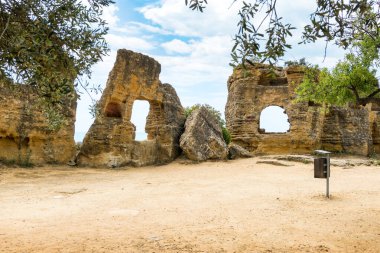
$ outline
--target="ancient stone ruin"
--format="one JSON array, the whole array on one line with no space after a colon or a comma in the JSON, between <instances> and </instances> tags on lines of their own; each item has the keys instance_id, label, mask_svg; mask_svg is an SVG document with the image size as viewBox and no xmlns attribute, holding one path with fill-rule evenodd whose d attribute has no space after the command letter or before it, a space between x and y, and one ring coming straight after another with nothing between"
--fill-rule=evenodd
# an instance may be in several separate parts
<instances>
[{"instance_id":1,"label":"ancient stone ruin","mask_svg":"<svg viewBox=\"0 0 380 253\"><path fill-rule=\"evenodd\" d=\"M63 122L60 128L56 130L50 128L49 123L39 102L36 94L31 87L23 85L12 85L4 82L0 84L0 162L12 164L13 163L24 165L51 163L67 163L75 154L75 144L74 139L76 104L76 95L68 96L66 101L64 101Z\"/></svg>"},{"instance_id":2,"label":"ancient stone ruin","mask_svg":"<svg viewBox=\"0 0 380 253\"><path fill-rule=\"evenodd\" d=\"M364 155L380 151L379 140L380 133L378 127L380 123L378 107L374 105L357 108L331 108L329 112L323 111L320 106L309 103L293 103L296 97L295 89L302 81L304 73L303 66L292 66L285 69L279 68L272 69L268 66L263 64L257 64L246 69L240 68L235 69L228 81L228 99L225 112L227 127L230 131L233 142L245 148L254 154L309 153L316 149L325 149L335 152L342 152ZM267 106L278 106L283 108L288 116L290 127L289 131L285 133L275 133L271 134L263 132L260 128L260 114Z\"/></svg>"},{"instance_id":3,"label":"ancient stone ruin","mask_svg":"<svg viewBox=\"0 0 380 253\"><path fill-rule=\"evenodd\" d=\"M135 166L140 166L166 163L172 161L180 154L179 139L182 133L185 119L183 108L173 87L168 84L162 84L159 79L161 67L157 61L147 56L123 49L118 51L116 61L112 70L109 75L106 87L99 102L99 113L84 139L82 147L77 159L79 165L116 167L128 165ZM137 100L144 100L149 102L150 108L146 123L145 131L148 135L148 141L135 141L135 127L131 121L131 116L133 104Z\"/></svg>"},{"instance_id":4,"label":"ancient stone ruin","mask_svg":"<svg viewBox=\"0 0 380 253\"><path fill-rule=\"evenodd\" d=\"M180 139L180 146L187 158L196 161L203 161L211 159L214 160L226 159L228 154L228 148L223 138L221 126L215 116L206 109L206 107L201 106L201 107L193 111L186 120L185 130Z\"/></svg>"},{"instance_id":5,"label":"ancient stone ruin","mask_svg":"<svg viewBox=\"0 0 380 253\"><path fill-rule=\"evenodd\" d=\"M117 57L98 106L98 113L94 122L85 137L80 151L76 158L77 164L87 166L106 166L110 167L156 165L170 162L180 155L182 151L187 158L198 161L229 158L249 157L253 154L276 154L309 153L316 149L326 149L330 151L364 155L380 152L380 105L370 104L365 107L331 108L327 111L312 103L295 103L295 89L303 79L304 73L303 67L293 66L286 68L275 68L260 64L244 68L236 68L228 81L228 99L225 112L227 127L231 133L232 143L227 147L223 140L219 125L207 111L202 109L193 112L186 122L186 131L184 111L174 88L168 84L162 84L159 79L161 64L147 56L123 49L118 51ZM37 164L48 163L67 163L75 156L74 130L76 103L76 95L69 96L64 103L64 115L63 124L59 130L52 130L32 88L27 86L0 83L0 162L31 163ZM290 123L290 131L283 133L268 133L260 129L260 115L267 106L278 106L284 109ZM147 118L145 130L148 135L146 141L135 141L136 129L131 120L132 107L136 100L149 101L150 109Z\"/></svg>"}]
</instances>

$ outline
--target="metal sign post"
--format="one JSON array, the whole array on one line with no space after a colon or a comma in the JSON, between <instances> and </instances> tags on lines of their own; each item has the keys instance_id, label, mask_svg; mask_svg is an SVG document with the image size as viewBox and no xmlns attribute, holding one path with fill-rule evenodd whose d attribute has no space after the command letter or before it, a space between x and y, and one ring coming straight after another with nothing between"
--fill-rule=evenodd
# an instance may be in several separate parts
<instances>
[{"instance_id":1,"label":"metal sign post","mask_svg":"<svg viewBox=\"0 0 380 253\"><path fill-rule=\"evenodd\" d=\"M314 177L317 178L326 178L326 197L330 199L329 189L330 167L330 154L332 153L324 150L315 150L315 153L324 156L324 158L318 158L314 159Z\"/></svg>"},{"instance_id":2,"label":"metal sign post","mask_svg":"<svg viewBox=\"0 0 380 253\"><path fill-rule=\"evenodd\" d=\"M327 153L326 152L327 164L327 171L326 186L326 197L329 198L330 198L329 189L329 185L330 169L330 153L326 151Z\"/></svg>"}]
</instances>

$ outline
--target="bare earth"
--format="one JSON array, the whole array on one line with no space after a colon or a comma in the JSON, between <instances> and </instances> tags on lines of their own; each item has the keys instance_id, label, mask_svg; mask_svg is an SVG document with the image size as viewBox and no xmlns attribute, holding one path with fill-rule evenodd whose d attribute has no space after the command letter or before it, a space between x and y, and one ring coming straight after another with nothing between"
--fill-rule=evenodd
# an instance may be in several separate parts
<instances>
[{"instance_id":1,"label":"bare earth","mask_svg":"<svg viewBox=\"0 0 380 253\"><path fill-rule=\"evenodd\" d=\"M380 167L359 164L341 157L332 168L331 189L332 199L325 199L325 179L313 179L313 164L277 160L272 157L260 157L248 159L224 162L209 162L198 164L184 164L179 161L161 167L130 168L119 170L60 167L49 167L26 169L12 168L0 168L0 252L288 252L380 252Z\"/></svg>"}]
</instances>

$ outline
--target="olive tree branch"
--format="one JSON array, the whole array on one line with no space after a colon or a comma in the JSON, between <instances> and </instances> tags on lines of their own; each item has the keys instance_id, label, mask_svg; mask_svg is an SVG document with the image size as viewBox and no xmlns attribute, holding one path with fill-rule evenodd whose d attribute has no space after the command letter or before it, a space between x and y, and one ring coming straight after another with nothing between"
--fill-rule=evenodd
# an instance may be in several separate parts
<instances>
[{"instance_id":1,"label":"olive tree branch","mask_svg":"<svg viewBox=\"0 0 380 253\"><path fill-rule=\"evenodd\" d=\"M7 20L5 27L0 36L0 41L2 39L5 33L8 28L10 21L10 15L8 15Z\"/></svg>"}]
</instances>

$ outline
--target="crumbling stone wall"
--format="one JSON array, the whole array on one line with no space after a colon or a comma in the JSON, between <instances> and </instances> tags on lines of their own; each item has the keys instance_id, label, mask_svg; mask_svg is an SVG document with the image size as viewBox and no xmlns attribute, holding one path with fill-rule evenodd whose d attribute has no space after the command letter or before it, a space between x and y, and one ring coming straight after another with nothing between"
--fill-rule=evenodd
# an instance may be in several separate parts
<instances>
[{"instance_id":1,"label":"crumbling stone wall","mask_svg":"<svg viewBox=\"0 0 380 253\"><path fill-rule=\"evenodd\" d=\"M30 86L14 85L2 82L0 85L0 161L7 163L30 164L59 163L66 163L75 156L75 144L74 139L76 104L76 95L68 96L63 105L64 108L63 123L58 130L53 130L49 127L49 123L38 101L36 94Z\"/></svg>"},{"instance_id":2,"label":"crumbling stone wall","mask_svg":"<svg viewBox=\"0 0 380 253\"><path fill-rule=\"evenodd\" d=\"M302 81L304 73L303 66L292 66L285 69L281 68L272 68L263 64L257 64L246 69L240 68L235 69L228 81L228 98L225 112L227 127L230 131L233 142L240 145L253 153L277 154L282 153L308 153L316 149L323 148L333 151L345 152L357 154L367 155L373 151L373 138L380 143L380 136L375 125L380 123L377 116L370 114L368 108L347 109L341 108L331 108L330 112L325 112L318 106L307 103L294 103L296 97L295 89ZM287 133L276 133L270 134L262 132L259 128L261 111L269 106L279 106L283 108L288 116L291 127ZM373 115L371 120L370 115Z\"/></svg>"},{"instance_id":3,"label":"crumbling stone wall","mask_svg":"<svg viewBox=\"0 0 380 253\"><path fill-rule=\"evenodd\" d=\"M373 148L373 153L380 154L380 112L376 112L372 114L371 113L372 120L370 121L372 129L372 138L373 144L372 142Z\"/></svg>"},{"instance_id":4,"label":"crumbling stone wall","mask_svg":"<svg viewBox=\"0 0 380 253\"><path fill-rule=\"evenodd\" d=\"M370 104L365 107L369 110L369 122L372 135L372 152L378 154L380 154L380 105L374 104Z\"/></svg>"},{"instance_id":5,"label":"crumbling stone wall","mask_svg":"<svg viewBox=\"0 0 380 253\"><path fill-rule=\"evenodd\" d=\"M370 124L370 113L367 108L336 108L331 108L327 114L323 115L323 129L321 137L321 148L334 152L344 152L362 155L369 155L373 150L372 130Z\"/></svg>"},{"instance_id":6,"label":"crumbling stone wall","mask_svg":"<svg viewBox=\"0 0 380 253\"><path fill-rule=\"evenodd\" d=\"M122 49L118 51L116 61L112 70L109 75L106 87L99 102L99 113L84 139L81 150L77 158L78 164L82 165L115 167L129 165L140 166L166 163L173 160L180 154L179 139L182 132L185 119L183 108L173 87L168 84L162 84L159 79L159 75L161 68L160 64L152 58L128 50ZM149 102L150 108L146 124L147 141L135 141L135 127L131 121L132 106L135 100L144 100Z\"/></svg>"}]
</instances>

